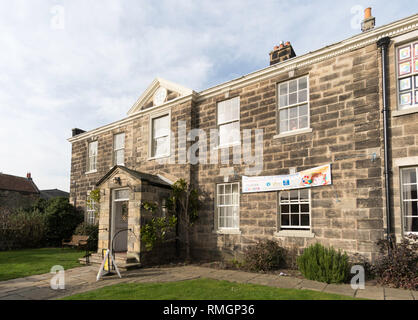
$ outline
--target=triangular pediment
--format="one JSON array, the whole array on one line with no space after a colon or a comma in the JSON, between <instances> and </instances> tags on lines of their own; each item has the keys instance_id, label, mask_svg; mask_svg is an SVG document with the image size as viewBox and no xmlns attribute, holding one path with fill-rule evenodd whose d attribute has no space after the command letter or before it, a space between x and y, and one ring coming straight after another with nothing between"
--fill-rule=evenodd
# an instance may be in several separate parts
<instances>
[{"instance_id":1,"label":"triangular pediment","mask_svg":"<svg viewBox=\"0 0 418 320\"><path fill-rule=\"evenodd\" d=\"M193 91L190 89L169 81L160 78L156 78L148 87L128 112L128 116L142 110L161 105L184 96L192 95Z\"/></svg>"}]
</instances>

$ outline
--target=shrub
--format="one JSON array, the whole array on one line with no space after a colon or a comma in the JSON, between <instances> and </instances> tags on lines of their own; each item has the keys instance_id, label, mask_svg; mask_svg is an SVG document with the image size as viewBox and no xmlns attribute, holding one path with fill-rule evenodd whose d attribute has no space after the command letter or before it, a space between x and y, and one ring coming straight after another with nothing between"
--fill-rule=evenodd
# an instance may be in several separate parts
<instances>
[{"instance_id":1,"label":"shrub","mask_svg":"<svg viewBox=\"0 0 418 320\"><path fill-rule=\"evenodd\" d=\"M45 207L45 213L47 221L47 226L48 230L46 236L46 240L48 244L52 246L56 245L60 245L62 240L71 238L72 234L73 234L75 229L84 219L83 213L70 204L67 198L60 197L49 200L47 205Z\"/></svg>"},{"instance_id":2,"label":"shrub","mask_svg":"<svg viewBox=\"0 0 418 320\"><path fill-rule=\"evenodd\" d=\"M89 224L85 222L83 222L77 226L74 232L75 235L84 235L89 236L88 242L88 246L87 246L89 251L97 251L98 245L98 225L94 224Z\"/></svg>"},{"instance_id":3,"label":"shrub","mask_svg":"<svg viewBox=\"0 0 418 320\"><path fill-rule=\"evenodd\" d=\"M244 268L253 271L268 271L278 269L284 262L284 249L280 247L278 243L274 241L270 240L265 240L259 242L256 244L247 248L244 253Z\"/></svg>"},{"instance_id":4,"label":"shrub","mask_svg":"<svg viewBox=\"0 0 418 320\"><path fill-rule=\"evenodd\" d=\"M410 235L402 239L401 243L398 244L394 243L391 249L391 253L388 252L390 244L388 240L379 240L378 244L380 248L380 256L376 261L374 265L374 272L379 283L383 285L387 285L393 287L417 290L418 288L418 236L414 235Z\"/></svg>"},{"instance_id":5,"label":"shrub","mask_svg":"<svg viewBox=\"0 0 418 320\"><path fill-rule=\"evenodd\" d=\"M302 255L297 258L297 262L299 269L305 278L328 283L341 283L347 280L350 274L350 267L347 255L335 250L333 247L327 248L318 243L314 244L304 250Z\"/></svg>"},{"instance_id":6,"label":"shrub","mask_svg":"<svg viewBox=\"0 0 418 320\"><path fill-rule=\"evenodd\" d=\"M8 241L10 249L18 247L19 248L35 248L43 245L47 229L45 216L39 210L27 211L19 209L15 212L7 215L7 219L4 223L5 228L2 230L1 238Z\"/></svg>"}]
</instances>

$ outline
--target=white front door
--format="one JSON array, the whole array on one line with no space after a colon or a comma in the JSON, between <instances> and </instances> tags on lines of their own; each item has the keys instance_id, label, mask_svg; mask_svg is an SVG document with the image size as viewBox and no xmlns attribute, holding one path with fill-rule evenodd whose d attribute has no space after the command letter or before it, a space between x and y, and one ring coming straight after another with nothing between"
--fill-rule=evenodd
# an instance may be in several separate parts
<instances>
[{"instance_id":1,"label":"white front door","mask_svg":"<svg viewBox=\"0 0 418 320\"><path fill-rule=\"evenodd\" d=\"M129 196L129 189L113 190L112 220L112 232L113 250L116 252L127 252L128 224L128 218Z\"/></svg>"}]
</instances>

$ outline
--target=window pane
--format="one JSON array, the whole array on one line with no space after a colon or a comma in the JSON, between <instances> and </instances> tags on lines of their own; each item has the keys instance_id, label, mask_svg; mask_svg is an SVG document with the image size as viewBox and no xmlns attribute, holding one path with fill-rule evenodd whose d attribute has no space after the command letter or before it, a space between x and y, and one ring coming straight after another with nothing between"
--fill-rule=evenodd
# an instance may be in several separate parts
<instances>
[{"instance_id":1,"label":"window pane","mask_svg":"<svg viewBox=\"0 0 418 320\"><path fill-rule=\"evenodd\" d=\"M301 189L299 192L300 196L300 200L303 201L308 201L309 199L309 190L307 189Z\"/></svg>"},{"instance_id":2,"label":"window pane","mask_svg":"<svg viewBox=\"0 0 418 320\"><path fill-rule=\"evenodd\" d=\"M283 121L280 121L280 132L284 132L289 131L288 122L287 120Z\"/></svg>"},{"instance_id":3,"label":"window pane","mask_svg":"<svg viewBox=\"0 0 418 320\"><path fill-rule=\"evenodd\" d=\"M153 151L152 155L155 156L167 155L169 152L169 137L168 136L162 137L153 140Z\"/></svg>"},{"instance_id":4,"label":"window pane","mask_svg":"<svg viewBox=\"0 0 418 320\"><path fill-rule=\"evenodd\" d=\"M418 232L418 217L412 217L408 218L405 218L405 231L408 232Z\"/></svg>"},{"instance_id":5,"label":"window pane","mask_svg":"<svg viewBox=\"0 0 418 320\"><path fill-rule=\"evenodd\" d=\"M288 87L288 83L287 82L280 85L280 95L285 95L289 92L287 92Z\"/></svg>"},{"instance_id":6,"label":"window pane","mask_svg":"<svg viewBox=\"0 0 418 320\"><path fill-rule=\"evenodd\" d=\"M292 107L294 108L289 108L289 118L296 118L298 115L298 107Z\"/></svg>"},{"instance_id":7,"label":"window pane","mask_svg":"<svg viewBox=\"0 0 418 320\"><path fill-rule=\"evenodd\" d=\"M309 212L309 204L302 204L300 205L301 207L301 212Z\"/></svg>"},{"instance_id":8,"label":"window pane","mask_svg":"<svg viewBox=\"0 0 418 320\"><path fill-rule=\"evenodd\" d=\"M287 120L288 118L288 109L282 109L284 110L280 110L279 116L281 121Z\"/></svg>"},{"instance_id":9,"label":"window pane","mask_svg":"<svg viewBox=\"0 0 418 320\"><path fill-rule=\"evenodd\" d=\"M298 119L296 118L297 119L293 119L289 121L289 131L293 130L297 130L298 128Z\"/></svg>"},{"instance_id":10,"label":"window pane","mask_svg":"<svg viewBox=\"0 0 418 320\"><path fill-rule=\"evenodd\" d=\"M289 93L292 93L297 91L297 80L293 80L289 82Z\"/></svg>"},{"instance_id":11,"label":"window pane","mask_svg":"<svg viewBox=\"0 0 418 320\"><path fill-rule=\"evenodd\" d=\"M298 196L298 190L291 190L290 193L290 201L293 202L298 202L299 197Z\"/></svg>"},{"instance_id":12,"label":"window pane","mask_svg":"<svg viewBox=\"0 0 418 320\"><path fill-rule=\"evenodd\" d=\"M288 226L290 225L289 216L288 214L283 214L285 215L281 215L281 225L284 226Z\"/></svg>"},{"instance_id":13,"label":"window pane","mask_svg":"<svg viewBox=\"0 0 418 320\"><path fill-rule=\"evenodd\" d=\"M289 193L286 191L282 191L281 193L280 191L280 196L281 202L288 202L289 200Z\"/></svg>"},{"instance_id":14,"label":"window pane","mask_svg":"<svg viewBox=\"0 0 418 320\"><path fill-rule=\"evenodd\" d=\"M233 192L234 194L239 192L239 187L238 189L239 185L235 183L234 185L233 183Z\"/></svg>"},{"instance_id":15,"label":"window pane","mask_svg":"<svg viewBox=\"0 0 418 320\"><path fill-rule=\"evenodd\" d=\"M114 136L114 150L115 150L119 149L124 148L125 133L121 133Z\"/></svg>"},{"instance_id":16,"label":"window pane","mask_svg":"<svg viewBox=\"0 0 418 320\"><path fill-rule=\"evenodd\" d=\"M121 190L116 190L115 193L115 200L128 199L129 199L129 191L128 189L125 189Z\"/></svg>"},{"instance_id":17,"label":"window pane","mask_svg":"<svg viewBox=\"0 0 418 320\"><path fill-rule=\"evenodd\" d=\"M288 105L288 96L286 95L282 95L284 96L280 96L279 102L280 107L283 107Z\"/></svg>"},{"instance_id":18,"label":"window pane","mask_svg":"<svg viewBox=\"0 0 418 320\"><path fill-rule=\"evenodd\" d=\"M402 183L405 184L413 183L417 183L416 170L415 168L410 168L412 169L402 169Z\"/></svg>"},{"instance_id":19,"label":"window pane","mask_svg":"<svg viewBox=\"0 0 418 320\"><path fill-rule=\"evenodd\" d=\"M124 149L119 150L115 151L115 164L118 165L123 165L124 163Z\"/></svg>"},{"instance_id":20,"label":"window pane","mask_svg":"<svg viewBox=\"0 0 418 320\"><path fill-rule=\"evenodd\" d=\"M402 91L406 90L410 90L412 87L411 77L410 77L403 79L399 80L399 90Z\"/></svg>"},{"instance_id":21,"label":"window pane","mask_svg":"<svg viewBox=\"0 0 418 320\"><path fill-rule=\"evenodd\" d=\"M239 120L240 106L240 102L239 97L236 97L231 99L224 101L218 103L218 124L222 124L223 123L232 121Z\"/></svg>"},{"instance_id":22,"label":"window pane","mask_svg":"<svg viewBox=\"0 0 418 320\"><path fill-rule=\"evenodd\" d=\"M309 215L305 214L302 214L301 217L301 226L309 226Z\"/></svg>"},{"instance_id":23,"label":"window pane","mask_svg":"<svg viewBox=\"0 0 418 320\"><path fill-rule=\"evenodd\" d=\"M301 212L299 210L299 205L297 204L292 204L291 207L291 213L297 213Z\"/></svg>"},{"instance_id":24,"label":"window pane","mask_svg":"<svg viewBox=\"0 0 418 320\"><path fill-rule=\"evenodd\" d=\"M281 213L289 213L290 206L288 205L281 205Z\"/></svg>"},{"instance_id":25,"label":"window pane","mask_svg":"<svg viewBox=\"0 0 418 320\"><path fill-rule=\"evenodd\" d=\"M295 214L291 215L291 225L294 226L298 226L300 225L299 216L298 214Z\"/></svg>"},{"instance_id":26,"label":"window pane","mask_svg":"<svg viewBox=\"0 0 418 320\"><path fill-rule=\"evenodd\" d=\"M289 105L296 104L297 102L297 93L293 93L289 94Z\"/></svg>"},{"instance_id":27,"label":"window pane","mask_svg":"<svg viewBox=\"0 0 418 320\"><path fill-rule=\"evenodd\" d=\"M240 126L238 121L236 122L235 122L219 126L219 145L224 146L224 145L228 145L241 142L240 141Z\"/></svg>"},{"instance_id":28,"label":"window pane","mask_svg":"<svg viewBox=\"0 0 418 320\"><path fill-rule=\"evenodd\" d=\"M304 117L300 117L299 120L299 126L300 130L302 128L307 128L308 126L308 117L306 116L302 116Z\"/></svg>"},{"instance_id":29,"label":"window pane","mask_svg":"<svg viewBox=\"0 0 418 320\"><path fill-rule=\"evenodd\" d=\"M308 107L306 103L305 105L299 106L299 116L304 116L306 115L307 117L308 113Z\"/></svg>"},{"instance_id":30,"label":"window pane","mask_svg":"<svg viewBox=\"0 0 418 320\"><path fill-rule=\"evenodd\" d=\"M153 138L157 138L170 135L169 134L169 116L167 115L160 117L152 120L153 132Z\"/></svg>"},{"instance_id":31,"label":"window pane","mask_svg":"<svg viewBox=\"0 0 418 320\"><path fill-rule=\"evenodd\" d=\"M307 101L307 90L305 89L306 90L302 90L298 92L298 103L305 102Z\"/></svg>"},{"instance_id":32,"label":"window pane","mask_svg":"<svg viewBox=\"0 0 418 320\"><path fill-rule=\"evenodd\" d=\"M218 185L218 194L224 194L224 185Z\"/></svg>"},{"instance_id":33,"label":"window pane","mask_svg":"<svg viewBox=\"0 0 418 320\"><path fill-rule=\"evenodd\" d=\"M307 77L302 77L304 78L301 78L297 81L299 81L299 90L306 89L307 87Z\"/></svg>"}]
</instances>

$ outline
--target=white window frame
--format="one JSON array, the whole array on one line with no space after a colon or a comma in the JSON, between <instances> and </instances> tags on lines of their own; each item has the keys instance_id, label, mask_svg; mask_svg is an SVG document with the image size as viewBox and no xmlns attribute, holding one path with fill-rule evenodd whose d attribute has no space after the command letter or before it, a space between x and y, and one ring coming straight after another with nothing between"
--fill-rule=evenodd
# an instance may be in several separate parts
<instances>
[{"instance_id":1,"label":"white window frame","mask_svg":"<svg viewBox=\"0 0 418 320\"><path fill-rule=\"evenodd\" d=\"M87 158L87 172L85 173L90 173L97 172L97 165L98 147L98 141L96 140L88 143ZM90 146L92 145L95 144L95 155L91 155L90 152ZM94 159L94 168L92 168L92 159Z\"/></svg>"},{"instance_id":2,"label":"white window frame","mask_svg":"<svg viewBox=\"0 0 418 320\"><path fill-rule=\"evenodd\" d=\"M279 191L278 194L278 224L280 230L309 231L311 230L312 218L311 211L312 207L312 203L311 192L310 188L303 189L295 189ZM301 214L309 214L309 226L301 226ZM308 201L300 201L300 190L308 190L308 197L309 197ZM291 225L291 215L299 215L299 225ZM292 202L290 199L290 192L297 191L298 193L298 201ZM282 225L282 214L286 214L289 215L289 221L290 225ZM306 204L310 207L308 212L301 212L300 205L302 204ZM299 213L291 213L291 205L299 205ZM288 201L282 202L281 194L287 191L289 196ZM289 213L282 213L282 205L289 205Z\"/></svg>"},{"instance_id":3,"label":"white window frame","mask_svg":"<svg viewBox=\"0 0 418 320\"><path fill-rule=\"evenodd\" d=\"M226 125L234 123L238 123L239 133L240 131L240 98L241 97L238 96L217 102L216 107L216 121L218 133L217 145L215 146L218 148L225 148L233 146L240 145L241 143L241 132L239 135L239 140L228 143L222 144L220 142L221 138L220 127ZM219 120L219 105L233 100L238 100L238 117L220 123Z\"/></svg>"},{"instance_id":4,"label":"white window frame","mask_svg":"<svg viewBox=\"0 0 418 320\"><path fill-rule=\"evenodd\" d=\"M124 166L125 154L125 146L126 134L123 132L112 135L113 136L113 165L119 165ZM123 147L116 149L116 145L115 140L116 142L116 137L120 135L122 135L124 136L123 143ZM123 150L123 162L121 163L117 163L117 157L116 155L118 151L120 151Z\"/></svg>"},{"instance_id":5,"label":"white window frame","mask_svg":"<svg viewBox=\"0 0 418 320\"><path fill-rule=\"evenodd\" d=\"M234 232L239 231L240 225L240 182L231 182L229 183L221 183L216 185L216 230L223 232ZM236 215L234 215L236 224L232 227L224 227L220 225L221 217L220 212L222 207L237 207ZM237 201L236 205L233 203L229 205L221 205L219 200L221 196L230 195L233 200L234 195L232 191L233 189L233 185L237 185L238 190ZM226 185L231 185L231 194L223 193L222 195L219 191L220 186L224 186L224 191ZM234 200L231 201L234 202Z\"/></svg>"},{"instance_id":6,"label":"white window frame","mask_svg":"<svg viewBox=\"0 0 418 320\"><path fill-rule=\"evenodd\" d=\"M149 149L148 147L149 160L161 158L169 157L171 153L171 110L166 110L159 113L152 114L149 119ZM153 123L154 119L160 118L165 116L169 117L168 118L169 125L168 132L168 152L164 154L158 155L154 155L153 152L153 144L154 140L153 131ZM160 138L164 136L159 137Z\"/></svg>"},{"instance_id":7,"label":"white window frame","mask_svg":"<svg viewBox=\"0 0 418 320\"><path fill-rule=\"evenodd\" d=\"M288 80L277 84L277 130L279 135L282 136L292 133L304 132L310 129L310 101L309 97L310 93L309 82L309 75L305 75L300 77L299 77ZM297 101L297 103L292 104L288 104L284 106L280 106L280 98L281 96L280 87L285 84L289 87L290 82L297 80L297 89L296 91L297 99L299 99L298 95L299 91L306 89L299 89L299 79L303 79L301 78L306 78L307 82L307 86L306 88L307 92L307 96L306 101L301 102ZM298 117L297 115L298 123L298 129L289 130L289 126L287 131L281 131L280 118L280 111L287 109L288 110L294 107L298 107ZM307 106L307 126L299 129L299 107L306 104ZM287 89L287 97L289 103L289 89ZM289 114L287 120L289 124Z\"/></svg>"},{"instance_id":8,"label":"white window frame","mask_svg":"<svg viewBox=\"0 0 418 320\"><path fill-rule=\"evenodd\" d=\"M405 230L406 226L405 222L406 218L413 218L418 219L418 216L409 216L405 215L404 208L404 202L411 201L418 201L418 199L404 199L404 186L407 185L416 185L417 187L417 193L418 191L418 166L412 166L410 167L404 167L400 168L400 196L401 202L402 224L402 230L404 235L406 235L413 234L418 235L418 231L407 231ZM416 182L414 183L404 183L403 180L403 170L412 170L410 169L415 169L416 178Z\"/></svg>"},{"instance_id":9,"label":"white window frame","mask_svg":"<svg viewBox=\"0 0 418 320\"><path fill-rule=\"evenodd\" d=\"M99 204L94 200L89 197L91 196L88 196L88 202L86 202L86 220L87 224L91 224L92 225L96 224L96 213Z\"/></svg>"},{"instance_id":10,"label":"white window frame","mask_svg":"<svg viewBox=\"0 0 418 320\"><path fill-rule=\"evenodd\" d=\"M396 85L397 91L396 95L397 107L398 111L405 111L414 108L418 108L418 70L415 70L415 65L418 61L418 56L415 56L415 46L418 46L418 39L414 39L416 40L400 44L395 47L395 54L396 66L395 64L396 72ZM407 74L400 75L400 63L404 62L408 62L408 58L401 60L399 56L399 50L408 46L411 48L409 61L411 62L411 72ZM400 80L406 79L411 78L410 89L403 90L404 94L411 93L411 105L401 105L401 99Z\"/></svg>"}]
</instances>

